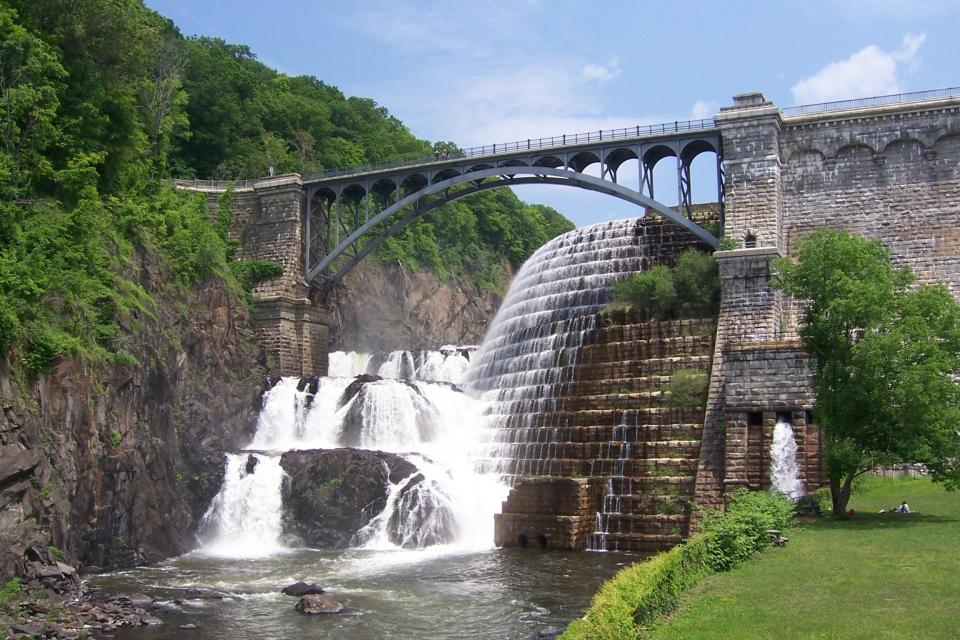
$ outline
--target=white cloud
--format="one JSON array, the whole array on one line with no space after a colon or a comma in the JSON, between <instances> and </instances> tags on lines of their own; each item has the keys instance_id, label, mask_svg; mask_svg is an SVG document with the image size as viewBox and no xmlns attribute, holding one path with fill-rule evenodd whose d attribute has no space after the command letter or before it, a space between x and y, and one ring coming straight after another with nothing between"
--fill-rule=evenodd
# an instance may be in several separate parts
<instances>
[{"instance_id":1,"label":"white cloud","mask_svg":"<svg viewBox=\"0 0 960 640\"><path fill-rule=\"evenodd\" d=\"M419 110L434 127L443 131L442 138L454 140L464 146L480 145L628 127L643 125L670 119L610 112L606 100L595 79L567 70L578 69L578 65L558 64L548 67L533 63L523 66L500 67L496 65L460 78L439 101L420 104Z\"/></svg>"},{"instance_id":2,"label":"white cloud","mask_svg":"<svg viewBox=\"0 0 960 640\"><path fill-rule=\"evenodd\" d=\"M605 91L609 83L625 73L620 59L613 50L598 58L595 52L574 53L539 35L536 26L552 6L537 0L504 3L497 0L482 0L482 10L473 3L451 5L443 0L424 0L417 2L370 3L338 15L339 24L381 44L384 55L423 61L422 73L377 87L376 95L418 135L435 140L451 140L464 147L637 126L675 120L677 114L655 116L612 110Z\"/></svg>"},{"instance_id":3,"label":"white cloud","mask_svg":"<svg viewBox=\"0 0 960 640\"><path fill-rule=\"evenodd\" d=\"M872 44L856 52L846 59L830 63L813 75L802 79L791 88L795 104L826 102L832 100L873 96L901 92L900 73L904 67L909 72L915 72L919 65L919 51L926 38L925 34L906 34L899 49L892 51L885 51L876 45Z\"/></svg>"},{"instance_id":4,"label":"white cloud","mask_svg":"<svg viewBox=\"0 0 960 640\"><path fill-rule=\"evenodd\" d=\"M711 118L719 112L720 108L720 102L713 100L700 100L695 103L691 109L691 117L695 120L706 119Z\"/></svg>"},{"instance_id":5,"label":"white cloud","mask_svg":"<svg viewBox=\"0 0 960 640\"><path fill-rule=\"evenodd\" d=\"M618 57L613 57L604 65L590 63L584 66L581 71L581 75L584 79L589 80L597 81L601 83L606 83L620 75L621 71L620 63Z\"/></svg>"},{"instance_id":6,"label":"white cloud","mask_svg":"<svg viewBox=\"0 0 960 640\"><path fill-rule=\"evenodd\" d=\"M540 7L536 0L506 4L490 0L467 6L452 5L441 0L422 0L418 2L392 2L360 6L354 10L341 12L332 18L343 28L357 30L369 38L383 43L390 48L405 54L451 55L473 57L482 57L492 49L508 46L531 32L530 24Z\"/></svg>"}]
</instances>

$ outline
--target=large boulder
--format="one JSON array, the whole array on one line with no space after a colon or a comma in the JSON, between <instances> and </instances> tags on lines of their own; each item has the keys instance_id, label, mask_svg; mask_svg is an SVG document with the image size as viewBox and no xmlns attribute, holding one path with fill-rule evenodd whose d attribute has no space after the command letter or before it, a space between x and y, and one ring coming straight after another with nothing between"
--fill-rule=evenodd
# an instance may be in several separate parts
<instances>
[{"instance_id":1,"label":"large boulder","mask_svg":"<svg viewBox=\"0 0 960 640\"><path fill-rule=\"evenodd\" d=\"M395 454L377 451L341 448L342 449L288 451L281 456L281 465L287 475L283 484L284 532L298 536L308 546L320 548L343 548L349 546L355 533L367 524L384 509L390 486L416 473L417 467Z\"/></svg>"}]
</instances>

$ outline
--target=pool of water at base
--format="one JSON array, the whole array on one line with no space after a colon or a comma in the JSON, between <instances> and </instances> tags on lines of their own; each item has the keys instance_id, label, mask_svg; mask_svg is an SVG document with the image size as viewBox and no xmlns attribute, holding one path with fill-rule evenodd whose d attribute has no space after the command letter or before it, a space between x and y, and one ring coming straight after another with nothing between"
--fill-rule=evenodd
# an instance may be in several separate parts
<instances>
[{"instance_id":1,"label":"pool of water at base","mask_svg":"<svg viewBox=\"0 0 960 640\"><path fill-rule=\"evenodd\" d=\"M339 640L443 640L447 639L522 640L550 628L559 630L582 614L599 585L622 567L641 559L637 555L520 549L461 550L449 547L435 547L416 550L377 550L355 549L343 551L297 550L264 558L228 559L192 553L153 566L90 576L91 586L110 593L146 593L170 609L159 613L165 625L116 631L115 639L236 639L335 638ZM328 595L349 608L350 614L306 616L293 609L297 599L280 593L282 587L299 580L319 583ZM224 600L184 599L184 591L192 588L218 591L234 596ZM195 624L197 629L180 629L182 624Z\"/></svg>"}]
</instances>

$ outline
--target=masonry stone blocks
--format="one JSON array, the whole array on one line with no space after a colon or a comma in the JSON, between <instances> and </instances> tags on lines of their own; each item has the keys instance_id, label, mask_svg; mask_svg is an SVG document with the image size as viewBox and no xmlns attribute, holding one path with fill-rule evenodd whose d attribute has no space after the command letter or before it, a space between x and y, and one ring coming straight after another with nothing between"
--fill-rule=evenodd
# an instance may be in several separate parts
<instances>
[{"instance_id":1,"label":"masonry stone blocks","mask_svg":"<svg viewBox=\"0 0 960 640\"><path fill-rule=\"evenodd\" d=\"M697 481L697 500L707 504L720 502L724 494L740 486L769 487L769 451L773 426L779 418L792 422L800 451L802 474L809 487L822 482L819 430L810 420L814 399L810 383L812 364L796 342L799 307L771 286L773 260L794 253L799 239L821 227L840 228L885 242L897 264L911 268L921 283L940 281L960 297L960 96L793 114L777 108L757 93L739 95L714 118L722 132L726 176L725 233L743 248L715 253L721 269L723 295Z\"/></svg>"}]
</instances>

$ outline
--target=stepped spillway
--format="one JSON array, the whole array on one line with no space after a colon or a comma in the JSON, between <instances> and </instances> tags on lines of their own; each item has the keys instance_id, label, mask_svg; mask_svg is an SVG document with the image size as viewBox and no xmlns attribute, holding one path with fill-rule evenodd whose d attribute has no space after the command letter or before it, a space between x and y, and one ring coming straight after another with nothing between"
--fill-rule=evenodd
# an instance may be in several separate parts
<instances>
[{"instance_id":1,"label":"stepped spillway","mask_svg":"<svg viewBox=\"0 0 960 640\"><path fill-rule=\"evenodd\" d=\"M616 281L657 264L672 264L684 250L698 246L694 237L655 218L604 223L569 232L545 245L521 268L464 379L489 405L487 467L504 475L514 489L497 518L496 543L503 546L533 545L604 550L653 550L676 544L686 535L703 419L703 405L667 406L670 377L678 369L710 370L715 324L714 317L659 322L616 323L602 315Z\"/></svg>"}]
</instances>

